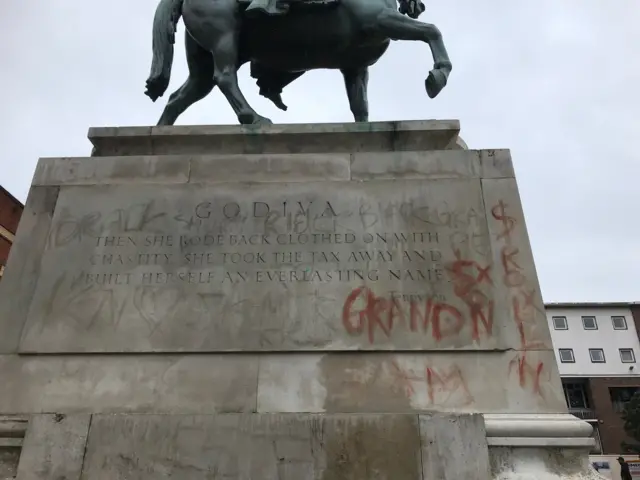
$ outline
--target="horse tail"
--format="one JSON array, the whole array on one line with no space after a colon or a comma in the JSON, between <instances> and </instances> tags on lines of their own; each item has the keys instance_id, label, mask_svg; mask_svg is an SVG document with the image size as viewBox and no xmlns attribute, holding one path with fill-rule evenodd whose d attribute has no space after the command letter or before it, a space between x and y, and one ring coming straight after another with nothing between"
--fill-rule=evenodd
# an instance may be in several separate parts
<instances>
[{"instance_id":1,"label":"horse tail","mask_svg":"<svg viewBox=\"0 0 640 480\"><path fill-rule=\"evenodd\" d=\"M181 16L183 4L184 0L160 0L155 15L153 25L153 56L150 75L146 82L146 89L145 94L151 98L154 102L164 94L169 84L173 59L175 36L178 22Z\"/></svg>"}]
</instances>

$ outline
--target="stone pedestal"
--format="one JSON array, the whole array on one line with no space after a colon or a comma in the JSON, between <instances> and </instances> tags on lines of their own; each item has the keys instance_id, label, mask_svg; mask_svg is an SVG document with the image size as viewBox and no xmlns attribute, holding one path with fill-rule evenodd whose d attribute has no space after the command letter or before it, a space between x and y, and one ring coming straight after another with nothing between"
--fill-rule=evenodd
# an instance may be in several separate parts
<instances>
[{"instance_id":1,"label":"stone pedestal","mask_svg":"<svg viewBox=\"0 0 640 480\"><path fill-rule=\"evenodd\" d=\"M283 125L257 129L234 126L95 128L89 131L94 153L89 158L44 158L39 161L14 248L0 290L0 379L0 414L30 421L18 437L24 437L18 479L60 479L173 478L304 479L598 479L587 463L591 426L567 414L509 152L505 150L469 150L459 137L456 120L357 124Z\"/></svg>"}]
</instances>

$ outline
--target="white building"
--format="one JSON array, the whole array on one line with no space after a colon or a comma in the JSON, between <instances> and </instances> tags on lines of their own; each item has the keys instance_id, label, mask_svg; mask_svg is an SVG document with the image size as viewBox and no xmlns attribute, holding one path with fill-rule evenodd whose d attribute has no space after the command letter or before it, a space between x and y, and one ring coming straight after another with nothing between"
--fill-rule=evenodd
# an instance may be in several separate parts
<instances>
[{"instance_id":1,"label":"white building","mask_svg":"<svg viewBox=\"0 0 640 480\"><path fill-rule=\"evenodd\" d=\"M640 356L640 342L631 310L631 304L585 304L564 304L546 304L547 317L561 377L602 377L638 375L636 361Z\"/></svg>"},{"instance_id":2,"label":"white building","mask_svg":"<svg viewBox=\"0 0 640 480\"><path fill-rule=\"evenodd\" d=\"M640 391L640 342L637 329L640 324L640 303L546 303L547 318L567 404L571 413L593 424L598 449L593 452L608 455L623 453L622 443L629 440L625 434L620 414L633 394Z\"/></svg>"}]
</instances>

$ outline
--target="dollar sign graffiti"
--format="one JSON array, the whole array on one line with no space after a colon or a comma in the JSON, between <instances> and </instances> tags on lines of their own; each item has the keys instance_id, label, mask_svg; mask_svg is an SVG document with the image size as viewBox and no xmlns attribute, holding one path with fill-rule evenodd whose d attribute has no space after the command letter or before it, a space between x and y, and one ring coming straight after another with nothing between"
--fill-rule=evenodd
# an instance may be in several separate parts
<instances>
[{"instance_id":1,"label":"dollar sign graffiti","mask_svg":"<svg viewBox=\"0 0 640 480\"><path fill-rule=\"evenodd\" d=\"M503 230L497 237L498 239L505 238L506 240L510 240L510 236L515 227L516 223L516 218L506 215L506 204L501 200L494 206L491 211L493 217L497 220L501 222L503 226Z\"/></svg>"}]
</instances>

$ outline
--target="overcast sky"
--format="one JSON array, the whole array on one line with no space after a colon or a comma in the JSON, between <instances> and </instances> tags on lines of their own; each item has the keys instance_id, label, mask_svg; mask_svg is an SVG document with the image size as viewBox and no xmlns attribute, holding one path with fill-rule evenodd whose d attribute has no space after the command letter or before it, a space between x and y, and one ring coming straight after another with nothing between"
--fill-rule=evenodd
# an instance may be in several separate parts
<instances>
[{"instance_id":1,"label":"overcast sky","mask_svg":"<svg viewBox=\"0 0 640 480\"><path fill-rule=\"evenodd\" d=\"M397 41L371 72L369 92L371 120L430 119L461 119L462 136L471 148L511 148L545 301L640 301L640 150L636 138L640 133L640 2L636 0L432 0L421 19L439 26L455 68L448 86L435 101L426 96L423 81L433 63L427 45ZM147 125L156 123L167 97L154 104L143 93L151 59L150 28L157 0L4 0L0 17L0 86L3 98L0 120L0 184L24 201L39 156L87 156L91 149L86 136L89 126ZM340 73L331 71L311 72L287 88L283 94L290 111L282 113L259 95L245 68L240 81L246 97L258 112L280 123L352 121ZM236 123L236 117L218 89L194 106L179 119L178 124ZM181 85L187 74L180 34L170 91Z\"/></svg>"}]
</instances>

